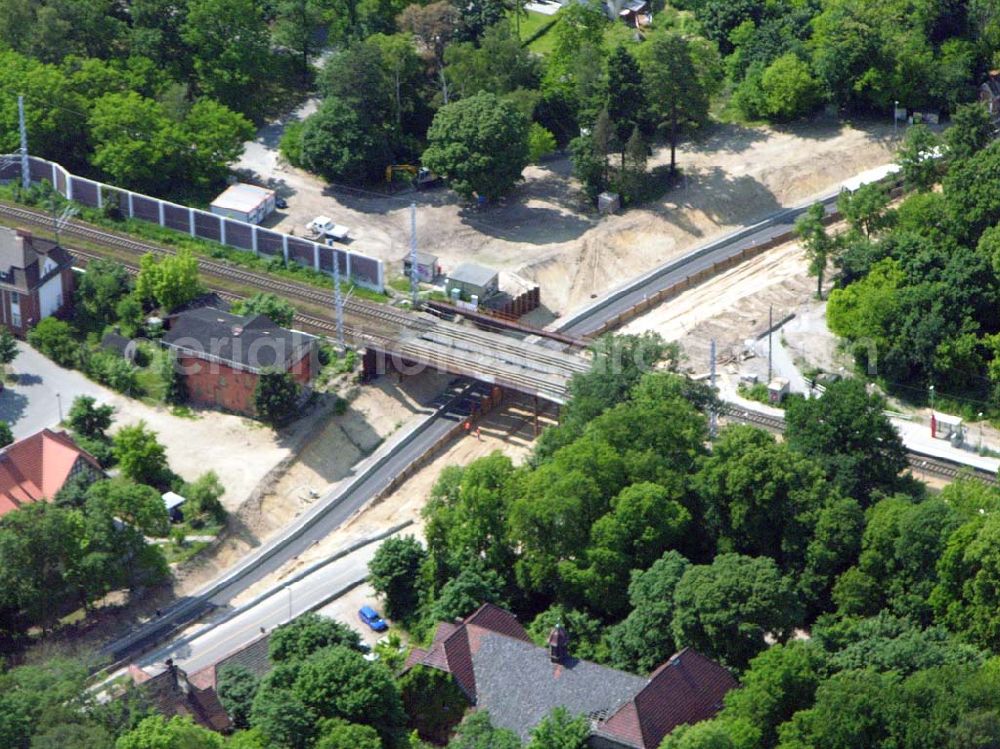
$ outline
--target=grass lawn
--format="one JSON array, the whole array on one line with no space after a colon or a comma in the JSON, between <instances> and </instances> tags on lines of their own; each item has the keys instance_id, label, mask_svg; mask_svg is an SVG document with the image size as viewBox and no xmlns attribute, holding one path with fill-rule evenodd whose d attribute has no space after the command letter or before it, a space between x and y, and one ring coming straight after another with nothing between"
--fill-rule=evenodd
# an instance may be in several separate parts
<instances>
[{"instance_id":1,"label":"grass lawn","mask_svg":"<svg viewBox=\"0 0 1000 749\"><path fill-rule=\"evenodd\" d=\"M547 31L528 45L529 50L542 55L546 55L553 51L555 40L551 32L553 25L554 17L533 11L528 11L520 19L520 39L525 40L537 33L548 24L552 24ZM514 25L514 19L511 17L511 24Z\"/></svg>"}]
</instances>

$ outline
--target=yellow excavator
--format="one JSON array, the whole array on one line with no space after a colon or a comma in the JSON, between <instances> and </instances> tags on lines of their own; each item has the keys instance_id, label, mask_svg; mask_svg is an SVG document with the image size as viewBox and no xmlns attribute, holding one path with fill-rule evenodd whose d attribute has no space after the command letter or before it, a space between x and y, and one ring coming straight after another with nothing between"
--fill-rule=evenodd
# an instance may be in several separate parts
<instances>
[{"instance_id":1,"label":"yellow excavator","mask_svg":"<svg viewBox=\"0 0 1000 749\"><path fill-rule=\"evenodd\" d=\"M386 182L391 184L398 175L403 174L408 175L412 184L418 189L429 186L437 181L438 177L428 169L418 167L414 165L404 164L386 166L385 175Z\"/></svg>"}]
</instances>

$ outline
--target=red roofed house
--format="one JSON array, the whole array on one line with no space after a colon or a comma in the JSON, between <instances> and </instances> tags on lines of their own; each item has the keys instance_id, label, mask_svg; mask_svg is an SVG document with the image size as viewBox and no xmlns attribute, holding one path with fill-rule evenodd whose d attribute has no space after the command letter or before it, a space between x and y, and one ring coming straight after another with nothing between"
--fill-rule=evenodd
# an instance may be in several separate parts
<instances>
[{"instance_id":1,"label":"red roofed house","mask_svg":"<svg viewBox=\"0 0 1000 749\"><path fill-rule=\"evenodd\" d=\"M511 729L526 741L532 728L557 706L565 707L572 714L585 714L591 719L591 749L657 749L665 736L678 726L712 718L721 708L724 695L739 684L724 667L688 648L680 651L647 678L570 657L567 633L559 626L551 632L548 649L536 646L513 614L488 603L464 620L439 624L430 648L412 650L404 669L420 665L449 672L474 707L488 711L494 725Z\"/></svg>"},{"instance_id":2,"label":"red roofed house","mask_svg":"<svg viewBox=\"0 0 1000 749\"><path fill-rule=\"evenodd\" d=\"M104 474L96 458L77 446L66 433L43 429L42 431L13 443L0 451L0 516L27 504L42 501L51 501L70 478L82 472L92 472L95 478Z\"/></svg>"}]
</instances>

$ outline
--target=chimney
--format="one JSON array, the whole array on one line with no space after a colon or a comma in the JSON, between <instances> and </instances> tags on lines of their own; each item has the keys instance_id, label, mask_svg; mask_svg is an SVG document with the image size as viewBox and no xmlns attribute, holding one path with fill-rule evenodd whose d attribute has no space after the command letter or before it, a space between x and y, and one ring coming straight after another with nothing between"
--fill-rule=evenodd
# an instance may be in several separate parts
<instances>
[{"instance_id":1,"label":"chimney","mask_svg":"<svg viewBox=\"0 0 1000 749\"><path fill-rule=\"evenodd\" d=\"M569 637L567 631L563 628L561 624L557 624L552 630L550 634L547 642L549 650L550 661L554 663L562 663L570 656L568 651Z\"/></svg>"}]
</instances>

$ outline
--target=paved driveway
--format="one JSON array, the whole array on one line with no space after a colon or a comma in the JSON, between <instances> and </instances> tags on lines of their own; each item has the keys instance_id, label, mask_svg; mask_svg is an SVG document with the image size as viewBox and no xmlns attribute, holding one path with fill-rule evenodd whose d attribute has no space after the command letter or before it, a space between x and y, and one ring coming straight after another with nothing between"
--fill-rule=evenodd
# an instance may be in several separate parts
<instances>
[{"instance_id":1,"label":"paved driveway","mask_svg":"<svg viewBox=\"0 0 1000 749\"><path fill-rule=\"evenodd\" d=\"M23 342L18 342L19 353L11 368L18 376L18 383L5 382L4 390L0 395L0 419L10 423L15 439L28 436L46 427L55 428L67 413L74 399L80 395L89 395L101 402L111 401L112 392L92 382L78 372L62 368Z\"/></svg>"}]
</instances>

